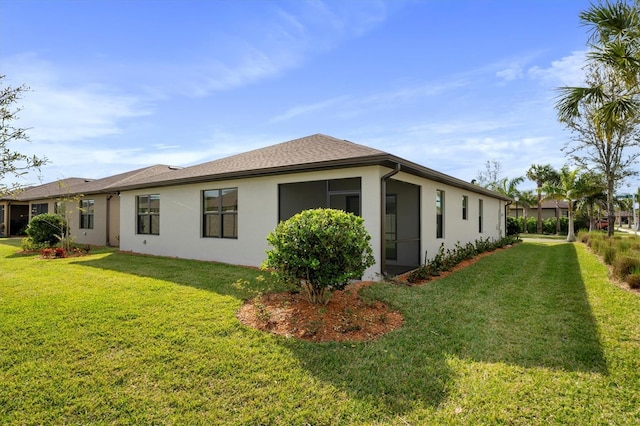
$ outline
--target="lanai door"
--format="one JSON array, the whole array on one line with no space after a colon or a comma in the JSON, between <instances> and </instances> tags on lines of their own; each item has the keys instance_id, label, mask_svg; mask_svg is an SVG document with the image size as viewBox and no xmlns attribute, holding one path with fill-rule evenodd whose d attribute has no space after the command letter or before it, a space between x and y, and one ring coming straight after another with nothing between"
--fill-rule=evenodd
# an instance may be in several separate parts
<instances>
[{"instance_id":1,"label":"lanai door","mask_svg":"<svg viewBox=\"0 0 640 426\"><path fill-rule=\"evenodd\" d=\"M414 185L389 178L386 185L385 204L385 274L396 275L414 269L420 265L420 186Z\"/></svg>"}]
</instances>

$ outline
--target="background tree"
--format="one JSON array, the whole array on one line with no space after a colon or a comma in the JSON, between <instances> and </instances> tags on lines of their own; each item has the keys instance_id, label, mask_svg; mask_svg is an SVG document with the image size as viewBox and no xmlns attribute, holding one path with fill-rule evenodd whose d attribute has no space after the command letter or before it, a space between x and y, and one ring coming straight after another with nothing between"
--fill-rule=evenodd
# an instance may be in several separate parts
<instances>
[{"instance_id":1,"label":"background tree","mask_svg":"<svg viewBox=\"0 0 640 426\"><path fill-rule=\"evenodd\" d=\"M564 147L571 160L578 164L597 169L605 176L607 189L607 214L609 223L614 223L614 195L617 184L624 178L637 173L634 169L640 152L632 150L640 146L640 139L637 129L640 122L640 88L638 83L640 74L640 2L629 4L623 1L594 4L580 15L580 19L590 30L589 45L591 49L587 56L589 67L584 87L559 87L560 98L556 105L559 120L572 131L572 143ZM608 227L609 236L613 235L613 226Z\"/></svg>"},{"instance_id":2,"label":"background tree","mask_svg":"<svg viewBox=\"0 0 640 426\"><path fill-rule=\"evenodd\" d=\"M480 186L490 189L495 190L497 185L501 178L502 171L502 167L500 162L496 160L487 160L485 164L485 170L478 171L476 181L475 183Z\"/></svg>"},{"instance_id":3,"label":"background tree","mask_svg":"<svg viewBox=\"0 0 640 426\"><path fill-rule=\"evenodd\" d=\"M25 174L30 170L37 169L47 162L46 158L39 158L35 156L28 156L13 149L10 145L15 142L26 141L30 141L25 129L14 126L13 123L18 117L21 108L15 106L25 92L29 90L27 86L12 87L5 84L6 75L0 75L0 196L8 195L20 189L21 185L15 183L11 184L7 184L5 180L7 175L11 175L16 178Z\"/></svg>"},{"instance_id":4,"label":"background tree","mask_svg":"<svg viewBox=\"0 0 640 426\"><path fill-rule=\"evenodd\" d=\"M532 207L537 204L537 198L536 194L534 194L532 190L529 190L520 192L519 199L518 203L522 206L523 210L523 232L528 233L526 223L527 225L527 209Z\"/></svg>"},{"instance_id":5,"label":"background tree","mask_svg":"<svg viewBox=\"0 0 640 426\"><path fill-rule=\"evenodd\" d=\"M581 176L579 169L570 170L566 165L558 172L558 181L552 181L544 185L545 198L549 199L564 200L568 201L568 212L569 220L567 241L572 242L576 241L574 227L573 207L575 202L590 193L591 189L588 180Z\"/></svg>"},{"instance_id":6,"label":"background tree","mask_svg":"<svg viewBox=\"0 0 640 426\"><path fill-rule=\"evenodd\" d=\"M528 179L536 183L537 197L537 233L540 234L543 232L542 215L542 195L544 183L550 182L557 178L557 173L550 164L544 165L539 165L533 164L526 173Z\"/></svg>"},{"instance_id":7,"label":"background tree","mask_svg":"<svg viewBox=\"0 0 640 426\"><path fill-rule=\"evenodd\" d=\"M520 191L518 190L518 186L524 181L524 177L518 177L510 179L505 177L501 179L495 184L493 189L498 192L508 197L513 198L517 195L520 195Z\"/></svg>"},{"instance_id":8,"label":"background tree","mask_svg":"<svg viewBox=\"0 0 640 426\"><path fill-rule=\"evenodd\" d=\"M606 185L604 181L604 177L601 174L589 171L591 172L585 172L583 178L591 189L590 193L577 202L577 209L584 210L585 214L588 218L589 222L589 231L593 231L595 229L596 209L606 210L606 201L607 197L606 192Z\"/></svg>"},{"instance_id":9,"label":"background tree","mask_svg":"<svg viewBox=\"0 0 640 426\"><path fill-rule=\"evenodd\" d=\"M633 206L633 200L630 198L617 198L615 203L616 205L616 209L618 214L618 218L617 222L621 225L619 226L622 227L622 213L628 213L632 212ZM631 222L629 217L629 226Z\"/></svg>"}]
</instances>

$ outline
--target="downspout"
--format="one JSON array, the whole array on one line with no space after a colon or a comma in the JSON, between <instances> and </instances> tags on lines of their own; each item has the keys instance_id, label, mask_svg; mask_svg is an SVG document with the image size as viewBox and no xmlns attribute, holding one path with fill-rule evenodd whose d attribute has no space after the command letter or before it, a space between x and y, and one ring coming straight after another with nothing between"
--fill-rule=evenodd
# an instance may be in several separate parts
<instances>
[{"instance_id":1,"label":"downspout","mask_svg":"<svg viewBox=\"0 0 640 426\"><path fill-rule=\"evenodd\" d=\"M381 206L380 210L381 214L380 230L381 234L381 250L380 254L381 270L380 272L384 275L386 274L386 181L393 176L400 172L401 166L399 163L396 163L395 169L381 177Z\"/></svg>"},{"instance_id":2,"label":"downspout","mask_svg":"<svg viewBox=\"0 0 640 426\"><path fill-rule=\"evenodd\" d=\"M113 194L111 194L107 197L106 206L106 246L111 246L110 239L110 226L111 212L110 214L111 209L111 205L110 201L113 197Z\"/></svg>"}]
</instances>

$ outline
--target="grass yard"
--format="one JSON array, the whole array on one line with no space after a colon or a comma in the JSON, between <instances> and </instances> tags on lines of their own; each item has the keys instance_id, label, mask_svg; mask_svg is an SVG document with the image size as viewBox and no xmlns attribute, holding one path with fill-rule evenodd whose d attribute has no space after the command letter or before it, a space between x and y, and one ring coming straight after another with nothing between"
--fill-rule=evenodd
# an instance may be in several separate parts
<instances>
[{"instance_id":1,"label":"grass yard","mask_svg":"<svg viewBox=\"0 0 640 426\"><path fill-rule=\"evenodd\" d=\"M364 343L310 343L263 333L241 325L234 316L244 300L263 288L275 286L255 279L260 271L211 263L135 255L106 251L79 258L45 260L33 255L18 255L18 240L0 239L0 424L301 424L388 424L395 425L418 424L640 424L640 297L608 283L606 268L580 244L551 244L527 242L494 254L459 272L416 288L380 283L366 289L366 297L384 300L406 317L404 326L378 340Z\"/></svg>"}]
</instances>

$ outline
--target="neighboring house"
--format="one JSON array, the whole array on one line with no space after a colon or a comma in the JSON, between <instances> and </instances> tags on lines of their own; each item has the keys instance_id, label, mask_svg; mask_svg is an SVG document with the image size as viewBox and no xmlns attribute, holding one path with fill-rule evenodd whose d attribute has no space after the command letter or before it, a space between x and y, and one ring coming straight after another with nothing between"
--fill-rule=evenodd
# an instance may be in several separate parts
<instances>
[{"instance_id":1,"label":"neighboring house","mask_svg":"<svg viewBox=\"0 0 640 426\"><path fill-rule=\"evenodd\" d=\"M74 178L27 189L14 198L0 200L0 222L4 223L7 235L15 234L26 225L29 218L38 213L64 211L71 220L71 233L76 243L119 246L121 250L147 254L204 260L259 267L268 248L266 237L278 223L305 209L324 207L341 209L361 216L371 236L376 264L365 272L365 278L374 279L381 274L397 274L414 268L435 255L442 244L447 248L481 239L499 239L505 235L505 212L511 200L503 195L441 173L382 151L320 134L306 137L190 167L182 168L158 165L94 181Z\"/></svg>"},{"instance_id":2,"label":"neighboring house","mask_svg":"<svg viewBox=\"0 0 640 426\"><path fill-rule=\"evenodd\" d=\"M202 164L152 175L135 177L114 186L120 193L120 249L139 253L214 261L253 266L260 266L268 248L266 237L278 223L305 209L323 207L342 209L362 216L371 237L376 263L364 276L371 279L382 273L396 273L412 269L436 254L441 244L449 248L479 239L498 239L504 236L506 206L511 199L494 192L438 172L382 151L320 134L306 137Z\"/></svg>"},{"instance_id":3,"label":"neighboring house","mask_svg":"<svg viewBox=\"0 0 640 426\"><path fill-rule=\"evenodd\" d=\"M568 202L563 200L546 200L541 202L541 215L543 220L545 219L558 217L568 217ZM523 213L525 213L525 208L523 208L522 204L518 204L516 211L516 203L514 202L509 205L509 216L514 217L523 217ZM532 206L527 208L526 209L526 218L537 218L537 203Z\"/></svg>"},{"instance_id":4,"label":"neighboring house","mask_svg":"<svg viewBox=\"0 0 640 426\"><path fill-rule=\"evenodd\" d=\"M69 224L71 237L79 244L118 246L120 229L120 202L116 186L127 183L128 179L145 177L166 172L171 167L163 165L157 165L100 179L69 178L54 182L28 188L12 196L0 199L0 236L21 235L33 216L44 213L57 213L65 216Z\"/></svg>"}]
</instances>

